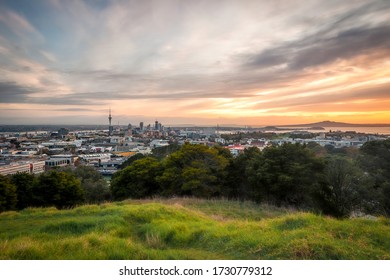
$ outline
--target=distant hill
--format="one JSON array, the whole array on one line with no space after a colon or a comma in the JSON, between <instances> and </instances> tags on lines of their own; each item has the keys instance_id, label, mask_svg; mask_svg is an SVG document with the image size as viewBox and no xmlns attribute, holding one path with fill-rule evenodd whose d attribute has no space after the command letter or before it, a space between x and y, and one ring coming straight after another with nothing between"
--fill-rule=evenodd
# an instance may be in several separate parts
<instances>
[{"instance_id":1,"label":"distant hill","mask_svg":"<svg viewBox=\"0 0 390 280\"><path fill-rule=\"evenodd\" d=\"M356 124L341 122L327 121L323 121L321 122L312 123L306 124L286 125L279 126L282 127L390 127L390 124Z\"/></svg>"}]
</instances>

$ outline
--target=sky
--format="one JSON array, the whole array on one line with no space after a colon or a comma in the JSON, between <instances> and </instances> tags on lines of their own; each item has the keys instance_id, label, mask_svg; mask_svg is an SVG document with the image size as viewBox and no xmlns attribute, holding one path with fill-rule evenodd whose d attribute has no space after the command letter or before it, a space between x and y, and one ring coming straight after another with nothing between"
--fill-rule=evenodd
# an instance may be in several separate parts
<instances>
[{"instance_id":1,"label":"sky","mask_svg":"<svg viewBox=\"0 0 390 280\"><path fill-rule=\"evenodd\" d=\"M246 125L299 124L328 120L355 123L390 123L390 0L306 0L302 1L290 0L233 0L176 0L136 0L66 0L0 0L0 124L108 124L108 112L110 107L114 124L126 125L159 121L164 124L222 125L227 124Z\"/></svg>"}]
</instances>

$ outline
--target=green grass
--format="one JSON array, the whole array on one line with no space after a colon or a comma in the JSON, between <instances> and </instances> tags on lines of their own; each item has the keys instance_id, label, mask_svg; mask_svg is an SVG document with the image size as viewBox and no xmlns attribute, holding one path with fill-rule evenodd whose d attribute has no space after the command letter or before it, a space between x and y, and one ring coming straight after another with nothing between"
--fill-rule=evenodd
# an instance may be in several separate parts
<instances>
[{"instance_id":1,"label":"green grass","mask_svg":"<svg viewBox=\"0 0 390 280\"><path fill-rule=\"evenodd\" d=\"M390 259L390 219L380 218L375 221L362 219L342 220L263 205L258 205L248 202L235 202L224 200L172 199L168 200L135 200L109 204L84 206L69 210L57 210L53 208L29 209L18 212L7 212L0 214L0 259L386 259Z\"/></svg>"}]
</instances>

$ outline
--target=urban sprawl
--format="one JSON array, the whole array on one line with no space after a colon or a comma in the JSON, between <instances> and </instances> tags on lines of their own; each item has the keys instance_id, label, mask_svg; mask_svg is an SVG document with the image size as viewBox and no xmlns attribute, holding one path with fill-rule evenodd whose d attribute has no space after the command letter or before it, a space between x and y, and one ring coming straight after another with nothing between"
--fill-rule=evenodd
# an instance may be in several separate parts
<instances>
[{"instance_id":1,"label":"urban sprawl","mask_svg":"<svg viewBox=\"0 0 390 280\"><path fill-rule=\"evenodd\" d=\"M308 144L314 142L322 146L331 146L335 148L360 148L366 141L377 140L383 140L389 137L385 135L358 133L354 131L318 131L319 128L312 128L318 132L300 129L289 129L288 131L274 127L254 128L198 127L166 127L156 120L153 124L144 125L141 121L138 126L130 125L126 126L113 126L110 111L108 129L86 130L72 130L65 128L61 128L56 131L0 132L0 174L5 175L23 172L38 174L57 167L85 165L94 167L103 175L112 175L119 169L122 163L132 156L138 153L146 155L152 153L154 149L174 144L181 145L187 143L212 146L221 145L229 149L235 157L249 147L256 147L261 150L270 145L281 145L285 143L295 143Z\"/></svg>"}]
</instances>

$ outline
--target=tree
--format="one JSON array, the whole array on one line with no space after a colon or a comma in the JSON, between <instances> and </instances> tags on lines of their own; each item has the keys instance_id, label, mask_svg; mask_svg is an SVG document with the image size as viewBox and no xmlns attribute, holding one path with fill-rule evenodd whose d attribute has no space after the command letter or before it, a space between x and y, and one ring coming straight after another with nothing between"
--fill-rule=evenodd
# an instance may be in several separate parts
<instances>
[{"instance_id":1,"label":"tree","mask_svg":"<svg viewBox=\"0 0 390 280\"><path fill-rule=\"evenodd\" d=\"M345 158L332 156L333 157L328 158L325 170L326 180L326 184L322 190L320 198L322 203L321 207L325 214L330 214L337 217L346 217L354 210L361 210L367 204L364 202L369 202L370 195L366 192L372 185L367 175L359 168L350 161Z\"/></svg>"},{"instance_id":2,"label":"tree","mask_svg":"<svg viewBox=\"0 0 390 280\"><path fill-rule=\"evenodd\" d=\"M224 151L202 145L184 144L180 150L173 153L165 159L163 164L164 168L163 174L157 178L162 188L162 195L184 195L202 197L210 197L220 195L224 179L224 176L226 176L225 169L229 161L224 155Z\"/></svg>"},{"instance_id":3,"label":"tree","mask_svg":"<svg viewBox=\"0 0 390 280\"><path fill-rule=\"evenodd\" d=\"M122 169L130 165L135 161L139 159L141 159L145 157L146 156L140 153L136 153L136 154L130 157L125 161L121 164L120 168Z\"/></svg>"},{"instance_id":4,"label":"tree","mask_svg":"<svg viewBox=\"0 0 390 280\"><path fill-rule=\"evenodd\" d=\"M300 207L314 207L314 193L319 190L324 181L323 174L324 165L321 159L315 157L313 153L303 145L286 143L281 146L268 147L251 161L248 170L249 181L252 185L254 189L253 194L253 199L258 202L263 201L267 201L279 205L292 205Z\"/></svg>"},{"instance_id":5,"label":"tree","mask_svg":"<svg viewBox=\"0 0 390 280\"><path fill-rule=\"evenodd\" d=\"M380 212L384 214L390 215L390 139L382 141L371 141L367 142L361 147L360 151L360 155L358 159L359 164L361 168L371 176L374 181L374 187L373 191L375 191L381 208Z\"/></svg>"},{"instance_id":6,"label":"tree","mask_svg":"<svg viewBox=\"0 0 390 280\"><path fill-rule=\"evenodd\" d=\"M78 204L82 203L84 200L84 194L81 185L80 181L73 175L59 171L53 170L49 172L43 173L39 176L33 189L33 194L35 206L45 207L50 206L54 206L59 209L71 208Z\"/></svg>"},{"instance_id":7,"label":"tree","mask_svg":"<svg viewBox=\"0 0 390 280\"><path fill-rule=\"evenodd\" d=\"M16 208L17 200L16 186L10 181L10 179L2 175L0 175L0 212L11 210L13 210Z\"/></svg>"},{"instance_id":8,"label":"tree","mask_svg":"<svg viewBox=\"0 0 390 280\"><path fill-rule=\"evenodd\" d=\"M161 166L160 162L156 159L152 157L146 157L135 161L129 166L122 170L121 170L114 174L111 183L111 189L114 200L121 200L129 198L142 198L151 197L159 192L159 186L155 178L161 174Z\"/></svg>"},{"instance_id":9,"label":"tree","mask_svg":"<svg viewBox=\"0 0 390 280\"><path fill-rule=\"evenodd\" d=\"M111 198L111 192L109 186L107 182L104 178L100 178L96 179L86 179L82 180L81 185L82 188L84 193L84 198L86 203L101 203L105 201L109 201Z\"/></svg>"},{"instance_id":10,"label":"tree","mask_svg":"<svg viewBox=\"0 0 390 280\"><path fill-rule=\"evenodd\" d=\"M176 143L174 143L167 146L160 147L154 148L152 152L153 156L161 160L167 157L174 152L178 151L180 148L180 146Z\"/></svg>"},{"instance_id":11,"label":"tree","mask_svg":"<svg viewBox=\"0 0 390 280\"><path fill-rule=\"evenodd\" d=\"M110 200L111 196L110 189L107 182L102 175L91 166L79 166L74 169L67 168L63 170L63 171L73 175L79 179L81 183L81 187L84 193L84 199L86 203L99 203L105 201Z\"/></svg>"},{"instance_id":12,"label":"tree","mask_svg":"<svg viewBox=\"0 0 390 280\"><path fill-rule=\"evenodd\" d=\"M16 208L20 210L33 205L33 198L32 191L34 184L35 180L35 176L33 174L25 173L16 173L11 176L11 181L16 187L17 197L18 201L16 207Z\"/></svg>"},{"instance_id":13,"label":"tree","mask_svg":"<svg viewBox=\"0 0 390 280\"><path fill-rule=\"evenodd\" d=\"M243 153L232 159L226 169L227 176L225 177L224 188L221 194L229 198L234 198L245 199L249 200L253 199L253 191L252 184L248 180L248 168L252 160L253 160L261 154L260 150L255 147L251 147L245 149Z\"/></svg>"}]
</instances>

